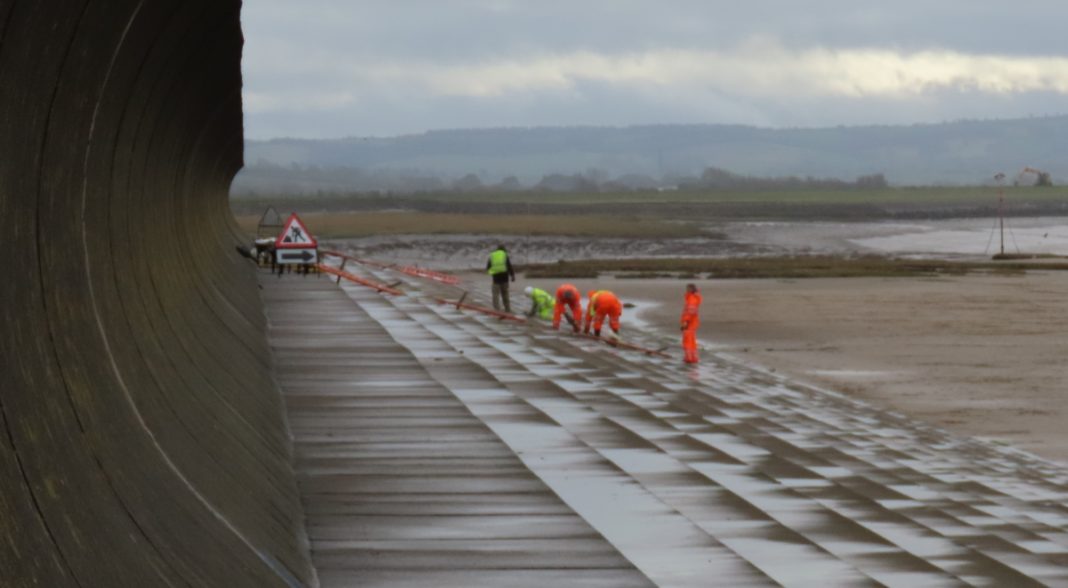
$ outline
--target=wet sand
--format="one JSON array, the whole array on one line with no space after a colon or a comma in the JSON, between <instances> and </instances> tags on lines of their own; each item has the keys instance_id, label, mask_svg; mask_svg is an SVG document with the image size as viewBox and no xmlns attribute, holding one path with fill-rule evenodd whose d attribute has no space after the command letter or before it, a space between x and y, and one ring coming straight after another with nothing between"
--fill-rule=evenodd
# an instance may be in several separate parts
<instances>
[{"instance_id":1,"label":"wet sand","mask_svg":"<svg viewBox=\"0 0 1068 588\"><path fill-rule=\"evenodd\" d=\"M980 276L922 279L704 280L698 282L704 297L700 341L707 352L723 353L766 366L792 377L894 410L961 434L1001 441L1050 459L1068 463L1068 392L1065 385L1068 378L1068 272L1052 272L1013 277ZM640 313L638 318L667 337L677 338L684 280L602 280L625 300L658 302Z\"/></svg>"},{"instance_id":2,"label":"wet sand","mask_svg":"<svg viewBox=\"0 0 1068 588\"><path fill-rule=\"evenodd\" d=\"M580 237L469 234L382 235L347 239L331 239L326 245L384 262L415 263L446 271L463 271L479 267L488 252L499 243L506 244L513 255L513 262L521 267L529 264L552 263L562 259L672 258L689 257L748 257L794 255L841 255L870 254L978 261L986 261L1000 246L992 225L993 219L968 218L947 220L894 222L734 221L707 223L705 237L638 238ZM1006 220L1005 252L1060 253L1068 252L1068 217L1033 217Z\"/></svg>"}]
</instances>

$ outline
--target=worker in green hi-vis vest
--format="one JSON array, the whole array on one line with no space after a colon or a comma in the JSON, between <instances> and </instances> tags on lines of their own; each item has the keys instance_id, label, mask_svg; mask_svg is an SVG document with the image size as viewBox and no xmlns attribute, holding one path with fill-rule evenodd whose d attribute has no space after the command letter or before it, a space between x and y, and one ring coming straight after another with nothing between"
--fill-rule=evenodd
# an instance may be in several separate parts
<instances>
[{"instance_id":1,"label":"worker in green hi-vis vest","mask_svg":"<svg viewBox=\"0 0 1068 588\"><path fill-rule=\"evenodd\" d=\"M515 273L504 245L500 245L490 254L485 268L492 278L492 297L494 309L499 310L502 297L505 312L511 313L509 294L509 280L515 282Z\"/></svg>"},{"instance_id":2,"label":"worker in green hi-vis vest","mask_svg":"<svg viewBox=\"0 0 1068 588\"><path fill-rule=\"evenodd\" d=\"M530 309L525 316L530 317L537 316L546 321L552 320L555 303L555 297L542 289L528 286L524 291L527 297L531 298L532 304Z\"/></svg>"}]
</instances>

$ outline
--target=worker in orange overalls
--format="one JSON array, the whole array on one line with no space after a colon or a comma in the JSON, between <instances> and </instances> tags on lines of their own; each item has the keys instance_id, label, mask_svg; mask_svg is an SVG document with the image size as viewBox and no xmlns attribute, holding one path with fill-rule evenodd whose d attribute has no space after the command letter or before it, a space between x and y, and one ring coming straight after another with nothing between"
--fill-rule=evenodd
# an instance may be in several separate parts
<instances>
[{"instance_id":1,"label":"worker in orange overalls","mask_svg":"<svg viewBox=\"0 0 1068 588\"><path fill-rule=\"evenodd\" d=\"M611 292L606 290L590 291L588 295L588 301L583 328L583 332L588 334L592 322L594 330L594 335L599 337L605 317L609 317L609 323L612 330L613 339L617 339L620 327L619 319L622 312L622 305L618 298Z\"/></svg>"},{"instance_id":2,"label":"worker in orange overalls","mask_svg":"<svg viewBox=\"0 0 1068 588\"><path fill-rule=\"evenodd\" d=\"M556 291L552 326L554 330L559 328L561 317L567 318L572 327L574 332L578 333L582 322L581 295L579 291L574 285L568 284L563 284ZM570 315L566 312L570 310Z\"/></svg>"},{"instance_id":3,"label":"worker in orange overalls","mask_svg":"<svg viewBox=\"0 0 1068 588\"><path fill-rule=\"evenodd\" d=\"M696 334L699 324L699 308L702 302L702 298L695 284L691 283L686 286L683 310L680 319L680 324L682 332L682 342L684 353L684 362L689 363L698 363Z\"/></svg>"}]
</instances>

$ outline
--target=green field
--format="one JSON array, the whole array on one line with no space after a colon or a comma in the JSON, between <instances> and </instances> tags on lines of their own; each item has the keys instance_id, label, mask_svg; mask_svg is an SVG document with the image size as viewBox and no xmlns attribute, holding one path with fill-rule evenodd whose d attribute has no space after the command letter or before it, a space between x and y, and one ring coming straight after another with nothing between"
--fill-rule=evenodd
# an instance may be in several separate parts
<instances>
[{"instance_id":1,"label":"green field","mask_svg":"<svg viewBox=\"0 0 1068 588\"><path fill-rule=\"evenodd\" d=\"M997 204L999 188L991 186L973 186L969 187L896 187L877 189L745 191L739 190L698 190L573 193L569 192L493 191L462 193L441 192L388 196L373 194L331 194L315 196L281 196L277 200L323 203L335 203L380 200L386 198L403 201L450 203L519 203L534 206L544 204L578 205L620 203L774 203L913 205L980 203ZM1004 187L1004 194L1007 203L1068 201L1068 185L1044 188L1026 187ZM235 196L235 202L266 201L265 197Z\"/></svg>"},{"instance_id":2,"label":"green field","mask_svg":"<svg viewBox=\"0 0 1068 588\"><path fill-rule=\"evenodd\" d=\"M491 192L462 194L443 193L419 195L417 199L445 202L512 202L538 204L550 203L575 205L624 202L629 203L793 203L828 204L953 204L983 202L997 203L998 189L994 187L906 187L864 190L797 190L763 191L713 190L646 192L574 193ZM1029 202L1068 201L1068 185L1049 188L1019 187L1005 187L1004 194L1007 202Z\"/></svg>"},{"instance_id":3,"label":"green field","mask_svg":"<svg viewBox=\"0 0 1068 588\"><path fill-rule=\"evenodd\" d=\"M999 190L995 187L924 187L879 189L750 191L724 190L596 193L524 192L431 193L407 195L329 194L314 196L234 197L230 205L238 216L258 214L271 204L281 211L320 212L377 212L403 210L414 213L498 216L614 217L618 216L647 219L690 220L827 220L860 221L895 219L982 217L997 215ZM1021 187L1004 189L1004 209L1007 216L1068 216L1068 186L1047 188ZM546 221L532 218L529 224L535 228ZM458 221L444 219L443 226L457 225ZM604 235L600 232L576 234Z\"/></svg>"}]
</instances>

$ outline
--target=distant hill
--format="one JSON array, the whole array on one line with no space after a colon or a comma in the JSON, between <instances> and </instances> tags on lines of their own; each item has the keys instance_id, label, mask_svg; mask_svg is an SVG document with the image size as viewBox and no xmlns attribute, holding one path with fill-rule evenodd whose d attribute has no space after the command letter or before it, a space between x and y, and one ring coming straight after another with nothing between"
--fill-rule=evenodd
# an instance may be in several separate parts
<instances>
[{"instance_id":1,"label":"distant hill","mask_svg":"<svg viewBox=\"0 0 1068 588\"><path fill-rule=\"evenodd\" d=\"M1026 165L1048 171L1057 185L1068 181L1068 116L1049 116L1012 120L962 121L940 124L799 129L772 129L730 125L660 125L617 128L593 127L557 127L444 130L389 138L354 138L334 140L281 139L246 142L246 169L235 182L235 192L262 189L277 181L280 167L353 168L350 172L333 174L319 189L345 189L351 178L373 173L439 179L445 186L467 175L466 182L498 183L512 176L528 187L553 174L608 178L629 177L668 185L673 178L698 177L706 168L714 167L745 175L764 177L790 176L851 179L868 174L882 173L892 185L981 184L1000 171L1011 178ZM427 188L438 186L432 180Z\"/></svg>"}]
</instances>

